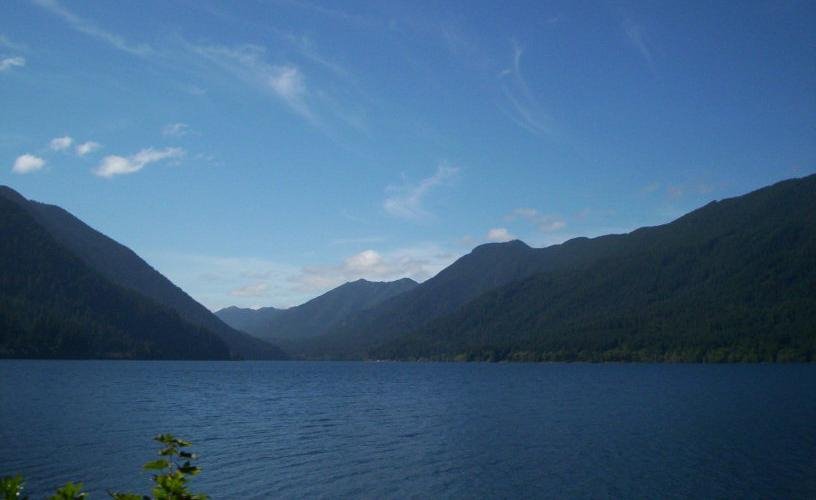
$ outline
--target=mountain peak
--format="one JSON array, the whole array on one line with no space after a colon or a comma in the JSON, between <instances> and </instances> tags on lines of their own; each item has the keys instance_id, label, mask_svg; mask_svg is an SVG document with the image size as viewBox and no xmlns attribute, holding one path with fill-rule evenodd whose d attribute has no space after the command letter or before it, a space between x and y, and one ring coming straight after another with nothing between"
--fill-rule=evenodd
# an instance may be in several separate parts
<instances>
[{"instance_id":1,"label":"mountain peak","mask_svg":"<svg viewBox=\"0 0 816 500\"><path fill-rule=\"evenodd\" d=\"M518 239L514 239L506 242L496 242L486 243L476 246L471 253L480 253L511 250L528 250L532 248L524 242Z\"/></svg>"}]
</instances>

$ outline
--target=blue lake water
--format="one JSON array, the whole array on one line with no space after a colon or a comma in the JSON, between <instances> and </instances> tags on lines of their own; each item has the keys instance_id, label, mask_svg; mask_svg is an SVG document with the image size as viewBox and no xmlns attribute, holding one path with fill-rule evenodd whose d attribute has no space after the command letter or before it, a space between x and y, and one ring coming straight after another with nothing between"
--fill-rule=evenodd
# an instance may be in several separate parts
<instances>
[{"instance_id":1,"label":"blue lake water","mask_svg":"<svg viewBox=\"0 0 816 500\"><path fill-rule=\"evenodd\" d=\"M816 497L816 366L794 365L492 364L229 362L21 361L0 361L0 475L23 473L33 498L39 498L68 480L83 481L94 498L105 498L106 489L149 491L149 475L140 468L157 450L150 437L163 431L192 440L204 471L193 482L193 490L208 493L214 498L325 497L737 497L741 498Z\"/></svg>"}]
</instances>

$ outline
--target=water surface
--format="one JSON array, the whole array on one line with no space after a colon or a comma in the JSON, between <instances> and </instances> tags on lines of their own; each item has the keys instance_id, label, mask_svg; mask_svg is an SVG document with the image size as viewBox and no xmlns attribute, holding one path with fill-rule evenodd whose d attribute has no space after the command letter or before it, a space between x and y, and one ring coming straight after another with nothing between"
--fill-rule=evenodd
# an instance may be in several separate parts
<instances>
[{"instance_id":1,"label":"water surface","mask_svg":"<svg viewBox=\"0 0 816 500\"><path fill-rule=\"evenodd\" d=\"M157 450L150 437L168 431L193 441L204 471L193 483L193 489L218 498L317 497L732 497L751 498L816 496L816 365L484 364L234 362L18 361L0 361L0 474L23 473L34 499L69 480L83 481L94 498L105 498L105 489L149 490L149 476L139 469Z\"/></svg>"}]
</instances>

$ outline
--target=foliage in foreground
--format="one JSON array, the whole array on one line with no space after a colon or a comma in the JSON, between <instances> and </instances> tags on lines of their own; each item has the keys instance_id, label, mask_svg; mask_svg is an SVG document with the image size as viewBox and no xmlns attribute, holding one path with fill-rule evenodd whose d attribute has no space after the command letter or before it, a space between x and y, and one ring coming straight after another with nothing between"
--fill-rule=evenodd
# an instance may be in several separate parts
<instances>
[{"instance_id":1,"label":"foliage in foreground","mask_svg":"<svg viewBox=\"0 0 816 500\"><path fill-rule=\"evenodd\" d=\"M198 457L193 453L183 450L192 443L179 439L169 434L162 434L153 438L163 446L158 453L161 458L145 463L143 469L157 472L151 477L154 484L150 496L127 492L108 492L111 498L118 500L206 500L206 495L189 492L187 484L191 476L197 475L201 469L191 463ZM5 500L27 500L28 496L23 496L24 480L21 475L0 478L0 495ZM57 490L49 499L54 500L85 500L89 495L83 491L83 484L69 482Z\"/></svg>"}]
</instances>

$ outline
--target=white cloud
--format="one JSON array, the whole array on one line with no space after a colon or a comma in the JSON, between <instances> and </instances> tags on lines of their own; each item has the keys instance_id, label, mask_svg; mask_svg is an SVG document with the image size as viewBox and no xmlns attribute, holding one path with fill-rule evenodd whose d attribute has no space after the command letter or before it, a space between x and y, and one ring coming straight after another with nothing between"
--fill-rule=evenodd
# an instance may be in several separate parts
<instances>
[{"instance_id":1,"label":"white cloud","mask_svg":"<svg viewBox=\"0 0 816 500\"><path fill-rule=\"evenodd\" d=\"M46 163L44 159L30 154L23 154L16 159L12 168L12 172L19 174L25 174L40 170L43 168Z\"/></svg>"},{"instance_id":2,"label":"white cloud","mask_svg":"<svg viewBox=\"0 0 816 500\"><path fill-rule=\"evenodd\" d=\"M230 291L228 295L235 297L247 298L250 297L265 297L270 286L266 283L255 283L239 287Z\"/></svg>"},{"instance_id":3,"label":"white cloud","mask_svg":"<svg viewBox=\"0 0 816 500\"><path fill-rule=\"evenodd\" d=\"M76 145L75 149L75 153L80 156L84 156L93 152L101 148L101 144L93 141L89 141L84 143Z\"/></svg>"},{"instance_id":4,"label":"white cloud","mask_svg":"<svg viewBox=\"0 0 816 500\"><path fill-rule=\"evenodd\" d=\"M448 183L459 174L460 168L440 164L435 174L422 180L417 184L404 183L400 186L387 186L386 191L392 193L383 201L383 207L387 213L393 216L408 219L421 219L430 215L423 206L423 202L430 191L437 187Z\"/></svg>"},{"instance_id":5,"label":"white cloud","mask_svg":"<svg viewBox=\"0 0 816 500\"><path fill-rule=\"evenodd\" d=\"M488 241L495 242L502 242L509 241L515 239L515 238L507 229L502 227L503 228L493 228L488 231L487 236Z\"/></svg>"},{"instance_id":6,"label":"white cloud","mask_svg":"<svg viewBox=\"0 0 816 500\"><path fill-rule=\"evenodd\" d=\"M61 137L55 138L50 141L49 146L52 150L56 151L60 151L68 149L73 143L73 139L68 136Z\"/></svg>"},{"instance_id":7,"label":"white cloud","mask_svg":"<svg viewBox=\"0 0 816 500\"><path fill-rule=\"evenodd\" d=\"M502 92L510 103L510 109L505 111L511 120L521 127L536 135L545 136L553 134L552 120L542 109L532 94L521 70L521 60L523 53L523 49L513 40L513 56L511 66L500 73L501 85Z\"/></svg>"},{"instance_id":8,"label":"white cloud","mask_svg":"<svg viewBox=\"0 0 816 500\"><path fill-rule=\"evenodd\" d=\"M305 87L302 74L298 68L289 65L275 67L275 72L269 78L268 83L278 95L289 102L293 102L301 99L305 93Z\"/></svg>"},{"instance_id":9,"label":"white cloud","mask_svg":"<svg viewBox=\"0 0 816 500\"><path fill-rule=\"evenodd\" d=\"M161 150L157 150L153 148L148 148L140 151L134 155L127 157L112 155L105 157L100 165L95 169L94 173L101 177L110 178L117 175L129 174L137 172L148 164L168 159L180 158L185 154L184 150L180 148L166 148Z\"/></svg>"},{"instance_id":10,"label":"white cloud","mask_svg":"<svg viewBox=\"0 0 816 500\"><path fill-rule=\"evenodd\" d=\"M5 71L10 69L14 67L21 67L25 66L26 62L25 58L17 56L15 57L9 57L0 59L0 71Z\"/></svg>"},{"instance_id":11,"label":"white cloud","mask_svg":"<svg viewBox=\"0 0 816 500\"><path fill-rule=\"evenodd\" d=\"M308 92L301 69L291 64L277 65L269 64L263 60L267 50L262 46L248 44L234 48L219 46L190 46L191 50L214 63L234 76L248 83L270 91L287 105L293 111L313 124L318 123L316 118L306 101Z\"/></svg>"},{"instance_id":12,"label":"white cloud","mask_svg":"<svg viewBox=\"0 0 816 500\"><path fill-rule=\"evenodd\" d=\"M511 221L518 219L524 220L536 226L541 232L550 232L557 231L566 227L566 223L561 217L550 214L542 214L537 210L530 208L518 208L511 214L506 217L506 220Z\"/></svg>"},{"instance_id":13,"label":"white cloud","mask_svg":"<svg viewBox=\"0 0 816 500\"><path fill-rule=\"evenodd\" d=\"M340 264L304 267L300 272L290 278L296 289L304 292L321 293L347 282L362 278L374 281L390 281L406 277L419 281L423 281L431 277L455 261L456 255L433 244L424 244L400 249L388 252L380 252L370 249L347 257Z\"/></svg>"},{"instance_id":14,"label":"white cloud","mask_svg":"<svg viewBox=\"0 0 816 500\"><path fill-rule=\"evenodd\" d=\"M162 129L162 135L169 137L180 137L184 136L188 134L190 130L188 125L184 123L174 123L165 125Z\"/></svg>"},{"instance_id":15,"label":"white cloud","mask_svg":"<svg viewBox=\"0 0 816 500\"><path fill-rule=\"evenodd\" d=\"M36 4L67 22L73 29L102 41L117 49L134 55L143 56L150 54L152 50L149 46L144 44L134 45L126 41L122 36L112 33L100 28L91 22L75 14L63 6L56 0L31 0Z\"/></svg>"}]
</instances>

